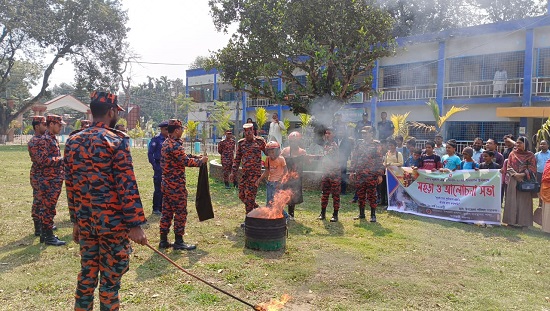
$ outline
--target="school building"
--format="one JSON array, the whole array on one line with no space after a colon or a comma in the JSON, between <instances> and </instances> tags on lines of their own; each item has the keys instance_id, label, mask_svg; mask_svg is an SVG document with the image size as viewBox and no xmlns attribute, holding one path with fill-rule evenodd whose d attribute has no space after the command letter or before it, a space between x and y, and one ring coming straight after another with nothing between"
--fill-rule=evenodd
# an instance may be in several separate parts
<instances>
[{"instance_id":1,"label":"school building","mask_svg":"<svg viewBox=\"0 0 550 311\"><path fill-rule=\"evenodd\" d=\"M533 136L550 115L550 14L520 20L487 24L397 39L399 47L395 56L379 59L373 72L373 95L359 94L342 108L345 121L358 121L362 112L367 111L374 125L380 120L380 113L385 110L389 115L410 112L408 120L434 124L433 116L426 103L430 99L435 100L444 115L452 106L466 106L470 109L455 115L445 124L444 135L446 139L454 138L459 141L472 141L477 135L484 139L493 138L500 141L505 134ZM281 119L288 118L291 122L291 128L299 126L299 119L286 106L267 99L253 99L231 87L216 70L187 70L186 93L200 103L210 103L215 100L230 102L235 121L238 126L249 117L254 118L256 107L265 107L269 112L278 111ZM411 135L421 139L430 139L426 133L412 130ZM285 89L281 79L274 79L270 82L279 90Z\"/></svg>"}]
</instances>

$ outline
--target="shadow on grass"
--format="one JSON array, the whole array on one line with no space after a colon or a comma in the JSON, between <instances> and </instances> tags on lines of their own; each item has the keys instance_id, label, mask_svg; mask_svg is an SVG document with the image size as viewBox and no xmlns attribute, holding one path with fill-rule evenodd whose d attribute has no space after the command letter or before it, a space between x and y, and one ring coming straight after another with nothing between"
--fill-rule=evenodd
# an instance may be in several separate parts
<instances>
[{"instance_id":1,"label":"shadow on grass","mask_svg":"<svg viewBox=\"0 0 550 311\"><path fill-rule=\"evenodd\" d=\"M4 246L0 248L0 253L5 253L11 249L14 251L0 258L0 272L4 272L9 271L21 266L35 263L40 261L42 251L48 247L56 248L56 246L49 246L38 242L40 239L32 234L27 236ZM72 240L72 234L59 237L60 240L65 241L69 244ZM66 249L67 245L61 247Z\"/></svg>"},{"instance_id":2,"label":"shadow on grass","mask_svg":"<svg viewBox=\"0 0 550 311\"><path fill-rule=\"evenodd\" d=\"M379 222L372 222L371 223L369 219L362 219L358 220L355 220L358 222L354 224L354 227L363 229L372 232L373 236L379 237L383 237L388 235L392 233L393 232L391 229L383 227L383 225Z\"/></svg>"},{"instance_id":3,"label":"shadow on grass","mask_svg":"<svg viewBox=\"0 0 550 311\"><path fill-rule=\"evenodd\" d=\"M142 281L150 279L154 279L167 273L172 273L180 270L167 260L150 250L150 255L148 259L136 268L137 280ZM204 257L208 256L209 253L200 249L200 245L197 245L197 249L191 251L167 249L165 250L159 250L176 263L181 267L186 270L191 268ZM180 259L184 257L188 258L188 264L182 264Z\"/></svg>"},{"instance_id":4,"label":"shadow on grass","mask_svg":"<svg viewBox=\"0 0 550 311\"><path fill-rule=\"evenodd\" d=\"M539 229L534 227L525 228L521 228L503 225L499 226L485 227L487 226L480 226L473 224L450 221L440 219L430 218L409 214L400 213L398 212L388 211L388 214L394 217L400 218L404 220L415 220L439 225L446 228L454 228L462 230L465 232L474 233L478 233L482 235L486 238L502 237L511 242L520 242L523 240L520 235L524 235L535 238L545 239L549 239L550 236Z\"/></svg>"}]
</instances>

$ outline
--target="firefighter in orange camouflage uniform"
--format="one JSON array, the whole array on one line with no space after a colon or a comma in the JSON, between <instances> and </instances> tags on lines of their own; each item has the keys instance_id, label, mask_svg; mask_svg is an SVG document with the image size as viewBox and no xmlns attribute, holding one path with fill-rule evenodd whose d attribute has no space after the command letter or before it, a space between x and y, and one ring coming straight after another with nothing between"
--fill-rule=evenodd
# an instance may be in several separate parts
<instances>
[{"instance_id":1,"label":"firefighter in orange camouflage uniform","mask_svg":"<svg viewBox=\"0 0 550 311\"><path fill-rule=\"evenodd\" d=\"M162 145L161 154L162 184L161 186L163 198L162 209L162 215L160 221L160 239L159 248L166 248L170 247L167 236L169 232L172 221L174 219L174 224L175 242L172 246L174 250L192 250L197 247L192 244L186 244L183 240L187 218L187 196L185 167L199 167L208 162L208 156L203 156L197 157L189 155L185 153L181 137L183 133L182 121L175 119L168 120L168 136Z\"/></svg>"},{"instance_id":2,"label":"firefighter in orange camouflage uniform","mask_svg":"<svg viewBox=\"0 0 550 311\"><path fill-rule=\"evenodd\" d=\"M71 136L89 127L90 127L91 123L90 120L82 120L80 121L81 123L80 128L73 131L68 135Z\"/></svg>"},{"instance_id":3,"label":"firefighter in orange camouflage uniform","mask_svg":"<svg viewBox=\"0 0 550 311\"><path fill-rule=\"evenodd\" d=\"M33 191L33 202L31 212L31 216L34 223L34 236L40 236L41 232L40 211L41 198L39 196L40 176L40 172L37 168L39 164L37 159L38 153L38 144L41 137L46 132L46 118L43 116L36 116L32 118L32 125L35 133L28 143L28 150L32 163L30 173L30 181Z\"/></svg>"},{"instance_id":4,"label":"firefighter in orange camouflage uniform","mask_svg":"<svg viewBox=\"0 0 550 311\"><path fill-rule=\"evenodd\" d=\"M323 174L321 182L322 193L321 200L321 213L318 218L320 220L324 220L326 217L326 208L327 210L329 196L332 194L333 202L333 215L330 221L333 222L338 222L338 215L340 204L341 182L341 169L339 159L339 151L337 142L334 139L334 129L329 128L325 130L325 144L323 152L322 165Z\"/></svg>"},{"instance_id":5,"label":"firefighter in orange camouflage uniform","mask_svg":"<svg viewBox=\"0 0 550 311\"><path fill-rule=\"evenodd\" d=\"M56 206L61 191L64 178L63 161L56 136L61 132L62 127L65 123L61 116L53 115L46 116L46 123L47 129L44 134L38 141L37 156L37 169L40 173L39 186L39 196L41 200L40 210L41 232L40 241L47 245L60 246L67 244L53 234L54 224L54 218L56 214Z\"/></svg>"},{"instance_id":6,"label":"firefighter in orange camouflage uniform","mask_svg":"<svg viewBox=\"0 0 550 311\"><path fill-rule=\"evenodd\" d=\"M229 175L230 177L233 162L235 149L236 144L231 131L226 131L226 136L223 140L218 143L218 152L221 156L222 167L223 169L223 178L226 189L231 189L230 184ZM237 185L236 181L233 181L235 188Z\"/></svg>"},{"instance_id":7,"label":"firefighter in orange camouflage uniform","mask_svg":"<svg viewBox=\"0 0 550 311\"><path fill-rule=\"evenodd\" d=\"M74 310L93 310L94 290L99 283L100 310L120 310L119 291L122 276L128 269L131 250L130 240L143 245L147 244L147 239L141 227L146 221L133 168L129 147L129 137L124 133L113 129L118 119L118 113L123 110L117 103L117 96L106 92L93 92L91 98L90 108L93 116L93 124L88 128L77 133L68 139L65 149L65 165L67 173L66 186L70 217L73 227L73 241L80 245L81 269L78 275Z\"/></svg>"},{"instance_id":8,"label":"firefighter in orange camouflage uniform","mask_svg":"<svg viewBox=\"0 0 550 311\"><path fill-rule=\"evenodd\" d=\"M366 200L368 199L370 206L371 215L370 222L376 222L377 192L377 187L382 181L383 176L385 173L385 169L383 165L383 154L381 150L382 147L378 141L373 140L375 133L375 129L370 126L365 126L361 131L363 139L358 141L352 154L351 169L351 179L354 181L358 196L359 214L355 219L365 219L365 212Z\"/></svg>"},{"instance_id":9,"label":"firefighter in orange camouflage uniform","mask_svg":"<svg viewBox=\"0 0 550 311\"><path fill-rule=\"evenodd\" d=\"M262 153L265 149L266 143L262 137L255 136L254 133L253 124L247 123L243 125L244 134L245 138L239 140L237 144L236 156L234 160L230 179L234 181L242 162L242 173L239 179L239 198L245 205L245 209L247 214L254 209L260 206L255 202L258 188L255 183L262 173L262 164L261 166ZM244 223L240 225L244 227Z\"/></svg>"}]
</instances>

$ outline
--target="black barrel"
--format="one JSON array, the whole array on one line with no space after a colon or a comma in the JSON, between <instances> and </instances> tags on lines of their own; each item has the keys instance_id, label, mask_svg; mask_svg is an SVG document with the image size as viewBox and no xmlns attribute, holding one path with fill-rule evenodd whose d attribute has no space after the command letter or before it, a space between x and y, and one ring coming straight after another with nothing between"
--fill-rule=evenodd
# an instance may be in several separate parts
<instances>
[{"instance_id":1,"label":"black barrel","mask_svg":"<svg viewBox=\"0 0 550 311\"><path fill-rule=\"evenodd\" d=\"M267 251L275 251L284 248L286 245L286 239L287 231L286 220L284 217L275 219L253 218L247 216L245 220L245 244L246 248Z\"/></svg>"}]
</instances>

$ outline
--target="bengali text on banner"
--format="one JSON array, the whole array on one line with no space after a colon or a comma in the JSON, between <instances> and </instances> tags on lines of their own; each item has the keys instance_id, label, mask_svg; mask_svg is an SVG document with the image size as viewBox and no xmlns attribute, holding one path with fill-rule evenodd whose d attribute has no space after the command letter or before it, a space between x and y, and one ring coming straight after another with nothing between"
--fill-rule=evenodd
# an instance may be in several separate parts
<instances>
[{"instance_id":1,"label":"bengali text on banner","mask_svg":"<svg viewBox=\"0 0 550 311\"><path fill-rule=\"evenodd\" d=\"M500 198L501 188L501 175L499 170L462 170L441 172L418 169L395 167L389 167L386 172L388 188L388 210L454 221L501 225L501 202Z\"/></svg>"}]
</instances>

